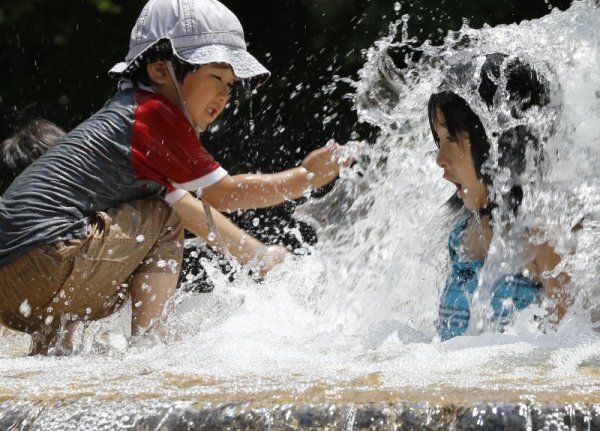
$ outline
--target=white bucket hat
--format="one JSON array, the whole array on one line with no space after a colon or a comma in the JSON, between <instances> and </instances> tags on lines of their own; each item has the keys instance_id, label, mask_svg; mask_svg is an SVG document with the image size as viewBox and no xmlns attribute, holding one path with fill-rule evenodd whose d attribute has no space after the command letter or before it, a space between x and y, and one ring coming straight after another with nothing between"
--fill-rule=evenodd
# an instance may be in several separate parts
<instances>
[{"instance_id":1,"label":"white bucket hat","mask_svg":"<svg viewBox=\"0 0 600 431\"><path fill-rule=\"evenodd\" d=\"M217 0L150 0L144 7L131 32L129 50L124 62L117 63L109 72L110 76L118 78L122 76L144 52L162 40L168 39L175 55L181 59L195 65L202 65L210 63L227 63L232 67L235 77L241 80L253 81L254 85L264 81L270 76L270 72L247 51L242 26L236 16L227 8Z\"/></svg>"}]
</instances>

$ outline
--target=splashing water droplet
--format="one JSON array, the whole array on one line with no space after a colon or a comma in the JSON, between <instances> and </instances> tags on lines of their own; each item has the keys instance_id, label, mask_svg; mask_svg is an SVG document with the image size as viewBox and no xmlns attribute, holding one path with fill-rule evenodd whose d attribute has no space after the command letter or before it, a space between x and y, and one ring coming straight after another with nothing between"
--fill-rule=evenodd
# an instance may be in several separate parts
<instances>
[{"instance_id":1,"label":"splashing water droplet","mask_svg":"<svg viewBox=\"0 0 600 431\"><path fill-rule=\"evenodd\" d=\"M44 320L45 325L50 325L52 322L54 318L54 316L52 315L48 315L45 320L45 322Z\"/></svg>"},{"instance_id":2,"label":"splashing water droplet","mask_svg":"<svg viewBox=\"0 0 600 431\"><path fill-rule=\"evenodd\" d=\"M29 304L27 299L25 299L22 303L19 308L20 314L27 318L28 317L31 315L31 307Z\"/></svg>"},{"instance_id":3,"label":"splashing water droplet","mask_svg":"<svg viewBox=\"0 0 600 431\"><path fill-rule=\"evenodd\" d=\"M165 260L161 259L157 261L156 265L160 268L165 268L167 266L167 262Z\"/></svg>"},{"instance_id":4,"label":"splashing water droplet","mask_svg":"<svg viewBox=\"0 0 600 431\"><path fill-rule=\"evenodd\" d=\"M173 274L177 272L178 263L177 261L173 259L169 259L167 263L167 265Z\"/></svg>"},{"instance_id":5,"label":"splashing water droplet","mask_svg":"<svg viewBox=\"0 0 600 431\"><path fill-rule=\"evenodd\" d=\"M394 4L394 8L395 12L399 12L401 10L401 6L400 2L395 2Z\"/></svg>"},{"instance_id":6,"label":"splashing water droplet","mask_svg":"<svg viewBox=\"0 0 600 431\"><path fill-rule=\"evenodd\" d=\"M209 232L209 234L207 236L208 241L215 241L216 239L216 234L213 232Z\"/></svg>"},{"instance_id":7,"label":"splashing water droplet","mask_svg":"<svg viewBox=\"0 0 600 431\"><path fill-rule=\"evenodd\" d=\"M141 235L136 236L136 241L139 242L143 242L145 240L145 236L140 234Z\"/></svg>"},{"instance_id":8,"label":"splashing water droplet","mask_svg":"<svg viewBox=\"0 0 600 431\"><path fill-rule=\"evenodd\" d=\"M260 219L256 217L257 218L253 218L252 223L252 225L256 227L259 226L260 222Z\"/></svg>"}]
</instances>

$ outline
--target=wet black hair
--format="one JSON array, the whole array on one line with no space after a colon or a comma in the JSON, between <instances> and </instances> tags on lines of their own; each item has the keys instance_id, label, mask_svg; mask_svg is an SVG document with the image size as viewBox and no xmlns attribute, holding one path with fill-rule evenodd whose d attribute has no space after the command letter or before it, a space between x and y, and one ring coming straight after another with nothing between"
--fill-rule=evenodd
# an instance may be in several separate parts
<instances>
[{"instance_id":1,"label":"wet black hair","mask_svg":"<svg viewBox=\"0 0 600 431\"><path fill-rule=\"evenodd\" d=\"M12 136L0 143L0 196L4 193L9 186L20 173L34 161L51 148L63 137L65 136L65 132L50 121L42 119L36 119L17 129Z\"/></svg>"},{"instance_id":2,"label":"wet black hair","mask_svg":"<svg viewBox=\"0 0 600 431\"><path fill-rule=\"evenodd\" d=\"M431 96L428 104L429 120L431 130L436 144L439 149L440 139L434 127L437 121L437 110L439 109L445 117L446 127L451 137L456 138L459 132L467 132L471 143L471 152L476 170L477 177L483 180L487 184L491 184L491 178L482 171L482 167L489 154L490 144L484 128L479 118L473 111L465 100L452 91L442 91Z\"/></svg>"},{"instance_id":3,"label":"wet black hair","mask_svg":"<svg viewBox=\"0 0 600 431\"><path fill-rule=\"evenodd\" d=\"M508 97L511 118L520 119L528 109L534 106L542 107L549 103L549 87L547 81L529 65L516 58L508 59L507 55L499 53L488 54L480 70L480 81L476 91L487 107L491 109L496 105L498 97ZM431 95L428 105L429 122L435 143L439 148L439 138L435 130L437 109L441 111L445 118L447 129L451 137L456 138L459 132L468 132L472 154L477 176L489 187L493 182L492 173L483 167L490 154L490 141L481 121L466 100L452 90L453 86L464 84L473 76L473 64L465 64L450 69L447 80L440 85L440 91ZM535 162L539 163L543 157L540 146L541 138L526 126L518 125L504 130L498 138L498 168L509 168L512 177L516 178L523 173L526 167L526 152L529 147L535 155ZM516 184L505 197L510 208L516 213L521 202L523 194L522 188ZM462 207L462 203L455 194L448 202L452 208ZM497 87L503 66L506 83L504 88Z\"/></svg>"}]
</instances>

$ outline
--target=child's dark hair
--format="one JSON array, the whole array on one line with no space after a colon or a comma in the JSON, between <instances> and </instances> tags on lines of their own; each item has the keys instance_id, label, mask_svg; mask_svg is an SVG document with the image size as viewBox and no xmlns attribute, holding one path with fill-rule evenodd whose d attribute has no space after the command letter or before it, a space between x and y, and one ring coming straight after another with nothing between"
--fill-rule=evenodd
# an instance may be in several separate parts
<instances>
[{"instance_id":1,"label":"child's dark hair","mask_svg":"<svg viewBox=\"0 0 600 431\"><path fill-rule=\"evenodd\" d=\"M428 104L429 120L431 130L436 144L439 149L439 137L436 132L434 127L437 120L437 110L439 109L444 116L447 129L451 137L456 138L459 131L463 131L468 133L471 146L471 152L476 170L477 177L483 180L485 184L491 184L491 178L482 171L482 167L488 156L490 145L484 128L479 118L472 110L466 101L455 93L451 91L442 91L431 96Z\"/></svg>"},{"instance_id":2,"label":"child's dark hair","mask_svg":"<svg viewBox=\"0 0 600 431\"><path fill-rule=\"evenodd\" d=\"M65 135L64 131L51 122L43 119L36 119L21 127L9 138L0 143L0 195L4 194L7 188L22 171L34 161L51 148Z\"/></svg>"},{"instance_id":3,"label":"child's dark hair","mask_svg":"<svg viewBox=\"0 0 600 431\"><path fill-rule=\"evenodd\" d=\"M150 47L131 64L123 73L123 77L129 79L135 84L142 84L150 87L152 83L147 73L146 65L153 62L162 60L165 61L171 61L176 78L179 82L183 82L183 80L188 73L193 72L201 66L191 64L174 55L170 41L167 39L162 39Z\"/></svg>"},{"instance_id":4,"label":"child's dark hair","mask_svg":"<svg viewBox=\"0 0 600 431\"><path fill-rule=\"evenodd\" d=\"M549 89L546 80L531 67L517 58L507 61L504 70L506 86L499 89L498 84L506 54L488 54L480 72L480 81L477 92L488 108L494 108L498 91L503 91L507 96L511 108L510 112L511 118L518 119L523 117L524 112L534 106L546 106L549 102ZM490 141L480 119L474 112L465 99L454 92L446 81L440 87L442 91L432 94L429 100L428 107L429 122L434 139L439 148L439 138L436 133L435 128L438 108L444 116L448 133L455 139L460 131L468 133L472 155L477 175L488 187L493 182L492 173L484 165L490 154ZM504 130L498 138L499 168L509 168L512 177L516 178L523 173L526 167L526 152L529 147L536 154L535 162L540 163L542 156L540 145L540 138L526 126L519 125ZM505 198L513 212L517 211L522 199L523 191L519 185L515 185ZM468 67L458 67L450 71L449 81L461 82L473 75ZM455 194L448 202L452 208L462 207L462 203Z\"/></svg>"}]
</instances>

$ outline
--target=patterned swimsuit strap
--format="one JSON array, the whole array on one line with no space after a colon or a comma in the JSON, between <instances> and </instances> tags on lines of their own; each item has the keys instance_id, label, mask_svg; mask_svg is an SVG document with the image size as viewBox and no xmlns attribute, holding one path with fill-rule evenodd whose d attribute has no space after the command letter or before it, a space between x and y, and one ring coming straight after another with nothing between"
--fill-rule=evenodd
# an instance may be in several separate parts
<instances>
[{"instance_id":1,"label":"patterned swimsuit strap","mask_svg":"<svg viewBox=\"0 0 600 431\"><path fill-rule=\"evenodd\" d=\"M458 251L461 244L462 238L467 225L469 221L471 216L470 212L465 211L459 218L449 235L449 249L452 262L458 258Z\"/></svg>"}]
</instances>

